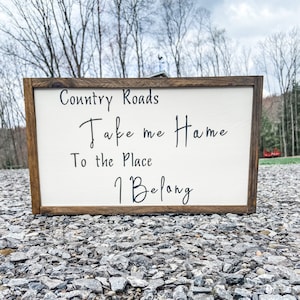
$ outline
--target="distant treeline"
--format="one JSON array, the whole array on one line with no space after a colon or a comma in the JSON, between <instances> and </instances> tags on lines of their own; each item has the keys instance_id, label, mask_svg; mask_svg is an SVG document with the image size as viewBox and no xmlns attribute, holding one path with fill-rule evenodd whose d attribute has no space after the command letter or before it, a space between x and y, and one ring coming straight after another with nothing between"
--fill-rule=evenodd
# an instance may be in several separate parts
<instances>
[{"instance_id":1,"label":"distant treeline","mask_svg":"<svg viewBox=\"0 0 300 300\"><path fill-rule=\"evenodd\" d=\"M26 129L23 127L17 127L12 129L0 128L0 169L24 168L28 168L27 157L26 133Z\"/></svg>"}]
</instances>

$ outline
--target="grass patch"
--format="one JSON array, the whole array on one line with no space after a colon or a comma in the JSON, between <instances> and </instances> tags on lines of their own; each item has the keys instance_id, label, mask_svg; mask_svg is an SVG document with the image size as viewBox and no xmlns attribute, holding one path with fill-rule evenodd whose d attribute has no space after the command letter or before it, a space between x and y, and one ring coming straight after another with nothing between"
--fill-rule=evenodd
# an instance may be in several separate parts
<instances>
[{"instance_id":1,"label":"grass patch","mask_svg":"<svg viewBox=\"0 0 300 300\"><path fill-rule=\"evenodd\" d=\"M259 159L259 165L268 165L285 164L296 164L300 163L300 157L298 156L296 157L287 157L269 158L263 158Z\"/></svg>"}]
</instances>

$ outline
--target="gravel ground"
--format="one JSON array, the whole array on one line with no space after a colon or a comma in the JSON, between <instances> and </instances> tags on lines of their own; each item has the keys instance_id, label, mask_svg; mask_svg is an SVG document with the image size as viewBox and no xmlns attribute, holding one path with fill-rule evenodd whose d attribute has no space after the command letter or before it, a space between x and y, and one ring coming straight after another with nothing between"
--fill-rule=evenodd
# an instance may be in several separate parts
<instances>
[{"instance_id":1,"label":"gravel ground","mask_svg":"<svg viewBox=\"0 0 300 300\"><path fill-rule=\"evenodd\" d=\"M33 216L31 210L28 170L0 170L0 299L142 299L148 300L155 299L256 299L260 300L275 299L300 300L300 164L295 165L261 166L259 170L257 213L249 215L226 214L222 215L183 215L167 214L151 216L92 216L88 215L68 216Z\"/></svg>"}]
</instances>

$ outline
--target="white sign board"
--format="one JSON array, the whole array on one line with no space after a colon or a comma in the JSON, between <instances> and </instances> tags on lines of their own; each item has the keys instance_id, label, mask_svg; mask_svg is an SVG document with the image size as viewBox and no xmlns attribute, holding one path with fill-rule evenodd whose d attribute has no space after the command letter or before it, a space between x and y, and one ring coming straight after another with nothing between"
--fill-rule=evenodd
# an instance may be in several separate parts
<instances>
[{"instance_id":1,"label":"white sign board","mask_svg":"<svg viewBox=\"0 0 300 300\"><path fill-rule=\"evenodd\" d=\"M198 78L198 85L190 84L184 85L172 84L172 79L162 79L167 84L159 85L160 79L145 80L146 84L138 84L136 80L126 80L119 86L112 81L112 85L102 84L100 78L93 87L89 80L87 86L70 84L64 81L59 85L33 86L31 90L34 115L34 144L36 156L33 168L38 168L38 206L35 202L32 207L40 207L35 213L124 213L233 211L250 212L255 208L252 200L249 208L249 193L251 160L253 139L253 117L256 106L254 105L255 85L242 84L219 86L217 78L215 84L204 86ZM36 183L36 176L32 174L33 179Z\"/></svg>"}]
</instances>

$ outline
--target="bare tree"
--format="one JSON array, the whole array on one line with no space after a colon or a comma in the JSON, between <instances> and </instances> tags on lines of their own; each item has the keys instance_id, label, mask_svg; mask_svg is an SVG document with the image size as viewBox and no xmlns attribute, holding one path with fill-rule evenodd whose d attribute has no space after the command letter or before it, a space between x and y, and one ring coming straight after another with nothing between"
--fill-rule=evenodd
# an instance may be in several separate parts
<instances>
[{"instance_id":1,"label":"bare tree","mask_svg":"<svg viewBox=\"0 0 300 300\"><path fill-rule=\"evenodd\" d=\"M161 27L162 35L161 42L167 47L173 59L175 67L177 77L181 77L182 73L182 57L184 49L185 44L185 40L187 36L188 32L191 27L193 19L194 5L195 2L190 0L183 1L179 0L161 0L162 14L162 29Z\"/></svg>"},{"instance_id":2,"label":"bare tree","mask_svg":"<svg viewBox=\"0 0 300 300\"><path fill-rule=\"evenodd\" d=\"M131 36L133 25L132 14L130 5L128 0L112 0L110 7L110 17L112 21L111 32L112 37L109 43L109 47L111 50L111 59L118 72L119 77L123 77L124 78L128 77L128 53L131 46Z\"/></svg>"},{"instance_id":3,"label":"bare tree","mask_svg":"<svg viewBox=\"0 0 300 300\"><path fill-rule=\"evenodd\" d=\"M10 22L7 27L2 27L1 31L5 33L10 42L2 44L1 49L7 55L16 57L28 63L38 70L47 77L64 76L82 77L87 73L91 59L91 47L88 41L88 30L94 9L94 0L79 1L73 0L33 0L29 2L22 0L11 0L11 6L0 6L9 18Z\"/></svg>"},{"instance_id":4,"label":"bare tree","mask_svg":"<svg viewBox=\"0 0 300 300\"><path fill-rule=\"evenodd\" d=\"M6 26L2 26L0 30L8 37L6 43L2 43L1 48L2 52L9 56L18 58L32 65L32 67L39 69L45 76L59 76L60 74L58 61L59 57L54 47L55 41L54 42L55 36L52 29L51 22L49 1L41 1L35 0L30 3L19 0L12 0L10 6L1 5L1 7L8 17L9 22Z\"/></svg>"},{"instance_id":5,"label":"bare tree","mask_svg":"<svg viewBox=\"0 0 300 300\"><path fill-rule=\"evenodd\" d=\"M233 49L231 49L231 45L226 33L225 29L220 29L214 25L210 21L208 28L208 39L210 50L208 53L208 59L212 68L213 75L218 76L222 75L229 76L232 74L233 54Z\"/></svg>"},{"instance_id":6,"label":"bare tree","mask_svg":"<svg viewBox=\"0 0 300 300\"><path fill-rule=\"evenodd\" d=\"M23 99L21 90L22 84L20 84L18 75L21 71L20 62L16 60L12 61L7 61L6 59L0 58L0 63L1 67L0 72L0 141L1 139L0 148L0 167L8 168L15 167L26 166L27 157L26 153L25 130L24 128L25 124L25 117L23 112L23 108L20 102Z\"/></svg>"},{"instance_id":7,"label":"bare tree","mask_svg":"<svg viewBox=\"0 0 300 300\"><path fill-rule=\"evenodd\" d=\"M189 58L189 61L193 69L195 69L195 76L208 76L210 72L209 73L208 66L206 57L207 45L207 39L208 41L207 31L208 25L210 21L210 15L209 11L204 8L200 7L201 8L197 8L194 19L193 27L192 32L192 37L189 48L187 54Z\"/></svg>"},{"instance_id":8,"label":"bare tree","mask_svg":"<svg viewBox=\"0 0 300 300\"><path fill-rule=\"evenodd\" d=\"M249 75L250 73L250 67L252 56L252 51L250 47L243 46L240 48L241 47L237 47L239 51L235 51L235 52L237 56L235 62L235 73L237 73L239 75Z\"/></svg>"},{"instance_id":9,"label":"bare tree","mask_svg":"<svg viewBox=\"0 0 300 300\"><path fill-rule=\"evenodd\" d=\"M297 82L296 77L299 71L300 64L300 47L300 34L299 29L295 28L287 33L281 32L273 34L264 41L259 44L260 48L260 55L258 59L266 71L268 66L268 75L274 76L275 79L279 87L282 100L281 129L281 136L284 155L295 155L295 142L298 138L298 134L296 129L298 125L297 122L298 106L293 102L298 100L293 95L292 91Z\"/></svg>"},{"instance_id":10,"label":"bare tree","mask_svg":"<svg viewBox=\"0 0 300 300\"><path fill-rule=\"evenodd\" d=\"M106 1L104 0L95 0L95 5L96 5L93 16L92 20L93 24L92 29L93 31L92 40L94 37L95 41L95 46L97 54L97 58L96 59L93 55L93 64L95 69L95 73L98 74L100 78L103 77L103 66L104 44L104 35L106 30L106 26L104 18L104 16ZM90 42L93 43L93 41Z\"/></svg>"},{"instance_id":11,"label":"bare tree","mask_svg":"<svg viewBox=\"0 0 300 300\"><path fill-rule=\"evenodd\" d=\"M132 30L131 35L133 39L134 49L136 58L137 66L136 65L137 71L137 76L141 78L144 74L144 40L146 29L150 24L150 20L149 15L151 1L147 0L130 0L130 9L132 13Z\"/></svg>"},{"instance_id":12,"label":"bare tree","mask_svg":"<svg viewBox=\"0 0 300 300\"><path fill-rule=\"evenodd\" d=\"M233 49L233 44L227 35L225 29L222 29L214 25L210 17L210 13L204 8L198 6L193 15L193 22L187 34L188 39L185 39L185 53L188 58L189 63L191 67L189 72L198 76L218 76L222 75L229 76L234 72L234 65L236 58L232 53L236 53L236 47L234 52ZM191 72L191 68L196 71L193 73Z\"/></svg>"},{"instance_id":13,"label":"bare tree","mask_svg":"<svg viewBox=\"0 0 300 300\"><path fill-rule=\"evenodd\" d=\"M66 0L60 1L50 0L54 22L60 44L62 48L63 57L70 75L74 77L83 77L88 71L92 57L92 53L91 48L88 42L88 26L91 21L95 6L94 5L94 0L79 1L71 0Z\"/></svg>"}]
</instances>

